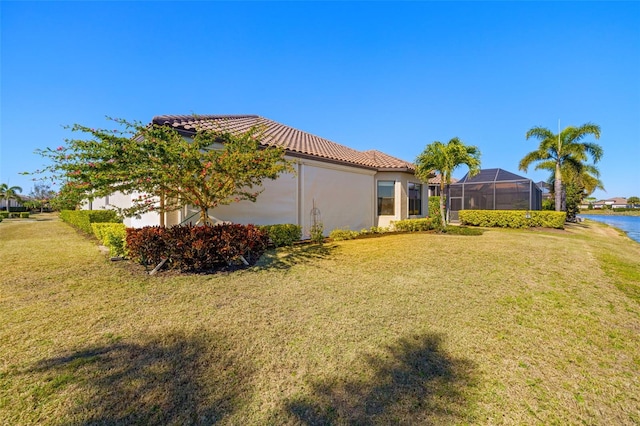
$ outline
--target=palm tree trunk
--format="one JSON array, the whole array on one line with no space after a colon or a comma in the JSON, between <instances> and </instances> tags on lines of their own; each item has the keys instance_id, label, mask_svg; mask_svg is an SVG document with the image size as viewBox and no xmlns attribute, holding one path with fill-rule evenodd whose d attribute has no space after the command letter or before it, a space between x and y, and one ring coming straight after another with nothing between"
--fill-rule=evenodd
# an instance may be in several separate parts
<instances>
[{"instance_id":1,"label":"palm tree trunk","mask_svg":"<svg viewBox=\"0 0 640 426\"><path fill-rule=\"evenodd\" d=\"M562 183L560 163L556 161L555 176L554 186L555 198L555 211L563 211L562 200L563 200L562 193L563 192Z\"/></svg>"},{"instance_id":2,"label":"palm tree trunk","mask_svg":"<svg viewBox=\"0 0 640 426\"><path fill-rule=\"evenodd\" d=\"M446 219L444 201L444 181L442 176L441 174L440 191L440 202L439 204L442 223L442 228L443 230L446 226Z\"/></svg>"}]
</instances>

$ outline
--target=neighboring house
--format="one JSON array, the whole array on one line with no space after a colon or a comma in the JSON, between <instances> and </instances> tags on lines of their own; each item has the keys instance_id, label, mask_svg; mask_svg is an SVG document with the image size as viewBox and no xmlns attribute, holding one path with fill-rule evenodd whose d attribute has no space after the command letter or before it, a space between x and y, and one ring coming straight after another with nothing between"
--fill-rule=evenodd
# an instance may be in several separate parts
<instances>
[{"instance_id":1,"label":"neighboring house","mask_svg":"<svg viewBox=\"0 0 640 426\"><path fill-rule=\"evenodd\" d=\"M282 175L274 181L266 180L263 191L255 202L245 201L215 208L208 213L217 220L245 224L278 224L289 223L301 225L307 237L315 216L322 222L326 233L339 228L358 230L375 226L385 227L401 219L426 217L428 213L428 188L415 177L415 165L376 150L358 151L325 139L256 115L234 115L182 116L166 115L154 117L153 124L171 126L186 138L194 135L196 128L229 131L235 133L242 133L257 125L264 126L262 145L277 145L286 149L286 158L295 162L295 173ZM132 195L115 194L108 197L94 200L85 207L95 209L112 206L130 207ZM197 210L186 208L179 211L166 213L165 220L166 225L197 222ZM137 227L160 224L159 213L148 213L125 221L128 226Z\"/></svg>"},{"instance_id":2,"label":"neighboring house","mask_svg":"<svg viewBox=\"0 0 640 426\"><path fill-rule=\"evenodd\" d=\"M628 204L627 199L622 197L614 197L614 198L596 201L592 203L594 209L611 208L627 208Z\"/></svg>"},{"instance_id":3,"label":"neighboring house","mask_svg":"<svg viewBox=\"0 0 640 426\"><path fill-rule=\"evenodd\" d=\"M456 183L449 186L449 204L450 220L458 221L458 211L463 210L541 210L542 192L539 186L530 179L512 173L499 168L483 169L476 175L470 178L469 173Z\"/></svg>"},{"instance_id":4,"label":"neighboring house","mask_svg":"<svg viewBox=\"0 0 640 426\"><path fill-rule=\"evenodd\" d=\"M542 199L553 199L553 197L551 192L552 186L548 183L544 181L540 181L535 184L540 188L542 196Z\"/></svg>"},{"instance_id":5,"label":"neighboring house","mask_svg":"<svg viewBox=\"0 0 640 426\"><path fill-rule=\"evenodd\" d=\"M23 202L29 200L28 196L21 195L21 200L17 200L12 198L9 199L9 206L12 211L21 211L25 210ZM0 211L6 211L7 201L4 197L0 197Z\"/></svg>"},{"instance_id":6,"label":"neighboring house","mask_svg":"<svg viewBox=\"0 0 640 426\"><path fill-rule=\"evenodd\" d=\"M440 174L438 174L432 178L431 177L428 181L428 194L430 197L433 196L440 196L440 192L441 192L440 188L441 178L442 178ZM451 182L452 184L458 182L458 180L454 178L451 178ZM446 185L445 187L445 193L446 191Z\"/></svg>"}]
</instances>

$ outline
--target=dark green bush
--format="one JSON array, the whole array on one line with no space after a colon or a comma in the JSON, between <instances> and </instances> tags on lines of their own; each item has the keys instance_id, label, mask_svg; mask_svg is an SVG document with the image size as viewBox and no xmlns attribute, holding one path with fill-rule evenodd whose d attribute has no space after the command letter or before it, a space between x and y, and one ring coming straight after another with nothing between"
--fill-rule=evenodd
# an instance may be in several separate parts
<instances>
[{"instance_id":1,"label":"dark green bush","mask_svg":"<svg viewBox=\"0 0 640 426\"><path fill-rule=\"evenodd\" d=\"M443 231L444 233L454 235L477 236L483 234L483 230L476 228L471 228L464 226L456 226L448 225Z\"/></svg>"},{"instance_id":2,"label":"dark green bush","mask_svg":"<svg viewBox=\"0 0 640 426\"><path fill-rule=\"evenodd\" d=\"M0 213L0 218L3 219L7 219L9 216L9 212L3 211L1 212Z\"/></svg>"},{"instance_id":3,"label":"dark green bush","mask_svg":"<svg viewBox=\"0 0 640 426\"><path fill-rule=\"evenodd\" d=\"M548 211L503 210L460 210L459 215L461 224L466 225L489 227L521 228L532 227L544 227L560 229L564 229L564 225L566 218L566 213L562 212ZM526 218L528 212L530 217Z\"/></svg>"},{"instance_id":4,"label":"dark green bush","mask_svg":"<svg viewBox=\"0 0 640 426\"><path fill-rule=\"evenodd\" d=\"M252 225L226 224L213 226L201 226L181 225L168 228L164 227L127 228L126 244L129 255L132 259L146 266L154 266L166 259L168 267L191 272L208 272L222 269L226 267L232 262L243 258L250 264L255 263L263 253L267 246L268 237L265 232Z\"/></svg>"},{"instance_id":5,"label":"dark green bush","mask_svg":"<svg viewBox=\"0 0 640 426\"><path fill-rule=\"evenodd\" d=\"M264 231L268 236L270 240L276 247L287 246L291 246L294 242L302 240L302 226L291 224L276 224L274 225L267 225L259 226L258 228Z\"/></svg>"},{"instance_id":6,"label":"dark green bush","mask_svg":"<svg viewBox=\"0 0 640 426\"><path fill-rule=\"evenodd\" d=\"M22 212L19 214L20 218L29 218L30 216L29 212Z\"/></svg>"},{"instance_id":7,"label":"dark green bush","mask_svg":"<svg viewBox=\"0 0 640 426\"><path fill-rule=\"evenodd\" d=\"M405 232L411 232L426 231L435 229L434 224L432 218L422 218L420 219L407 219L393 222L393 226L396 231Z\"/></svg>"},{"instance_id":8,"label":"dark green bush","mask_svg":"<svg viewBox=\"0 0 640 426\"><path fill-rule=\"evenodd\" d=\"M60 217L64 222L68 223L76 228L81 230L88 234L93 234L91 223L120 223L122 222L117 216L116 212L112 210L64 210L60 212Z\"/></svg>"}]
</instances>

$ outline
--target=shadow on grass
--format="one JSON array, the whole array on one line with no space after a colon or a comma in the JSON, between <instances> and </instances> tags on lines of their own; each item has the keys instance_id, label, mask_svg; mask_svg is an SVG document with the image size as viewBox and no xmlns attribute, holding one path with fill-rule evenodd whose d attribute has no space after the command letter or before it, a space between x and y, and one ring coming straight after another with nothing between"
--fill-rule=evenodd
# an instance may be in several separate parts
<instances>
[{"instance_id":1,"label":"shadow on grass","mask_svg":"<svg viewBox=\"0 0 640 426\"><path fill-rule=\"evenodd\" d=\"M259 261L256 263L255 267L262 270L270 270L277 269L281 270L288 269L295 265L310 263L316 260L325 259L331 256L338 246L331 244L325 244L321 245L315 244L304 244L296 246L269 250L263 254Z\"/></svg>"},{"instance_id":2,"label":"shadow on grass","mask_svg":"<svg viewBox=\"0 0 640 426\"><path fill-rule=\"evenodd\" d=\"M80 350L61 357L43 360L33 370L44 375L46 383L52 384L47 392L40 392L43 398L55 397L55 393L65 399L62 405L70 407L65 419L59 419L65 424L86 425L157 424L214 424L234 412L242 401L249 399L252 370L231 357L224 339L217 336L202 334L193 337L175 333L151 339L143 343L119 343ZM69 385L79 389L70 397L66 390Z\"/></svg>"},{"instance_id":3,"label":"shadow on grass","mask_svg":"<svg viewBox=\"0 0 640 426\"><path fill-rule=\"evenodd\" d=\"M387 348L386 354L377 358L373 357L367 358L367 363L374 373L371 380L340 381L312 384L312 393L289 402L287 408L296 420L308 425L318 425L345 424L349 425L380 424L445 424L471 422L470 406L465 393L474 386L474 367L470 361L451 357L441 349L441 336L433 334L400 340L395 346Z\"/></svg>"}]
</instances>

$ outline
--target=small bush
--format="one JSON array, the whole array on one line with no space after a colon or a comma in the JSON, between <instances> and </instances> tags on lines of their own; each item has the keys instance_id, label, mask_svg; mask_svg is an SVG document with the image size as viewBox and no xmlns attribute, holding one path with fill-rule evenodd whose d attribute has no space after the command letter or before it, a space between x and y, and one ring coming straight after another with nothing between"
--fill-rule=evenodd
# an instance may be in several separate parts
<instances>
[{"instance_id":1,"label":"small bush","mask_svg":"<svg viewBox=\"0 0 640 426\"><path fill-rule=\"evenodd\" d=\"M294 242L302 240L302 226L291 224L277 224L275 225L267 225L259 226L259 229L263 230L268 236L270 240L276 247L287 246L291 246Z\"/></svg>"},{"instance_id":2,"label":"small bush","mask_svg":"<svg viewBox=\"0 0 640 426\"><path fill-rule=\"evenodd\" d=\"M419 219L409 219L393 222L394 230L402 232L413 232L426 231L434 229L433 219L429 218L423 218Z\"/></svg>"},{"instance_id":3,"label":"small bush","mask_svg":"<svg viewBox=\"0 0 640 426\"><path fill-rule=\"evenodd\" d=\"M3 218L1 215L0 217L0 222L4 221L3 220Z\"/></svg>"},{"instance_id":4,"label":"small bush","mask_svg":"<svg viewBox=\"0 0 640 426\"><path fill-rule=\"evenodd\" d=\"M544 227L560 229L564 229L564 223L566 219L566 213L562 212L548 211L503 210L460 210L459 215L461 224L466 225L489 227L521 228L530 227ZM528 212L530 217L526 218Z\"/></svg>"},{"instance_id":5,"label":"small bush","mask_svg":"<svg viewBox=\"0 0 640 426\"><path fill-rule=\"evenodd\" d=\"M129 255L132 259L146 266L154 266L167 258L169 267L190 272L207 272L223 269L233 262L243 258L250 264L255 263L263 253L267 246L268 240L267 234L253 225L224 224L213 226L194 226L188 225L174 226L170 228L160 227L130 228L126 229L126 244Z\"/></svg>"},{"instance_id":6,"label":"small bush","mask_svg":"<svg viewBox=\"0 0 640 426\"><path fill-rule=\"evenodd\" d=\"M3 219L7 219L9 216L9 212L3 211L1 212L0 213L0 218Z\"/></svg>"},{"instance_id":7,"label":"small bush","mask_svg":"<svg viewBox=\"0 0 640 426\"><path fill-rule=\"evenodd\" d=\"M381 234L389 232L389 228L387 227L383 227L373 226L369 229L369 233L374 234Z\"/></svg>"},{"instance_id":8,"label":"small bush","mask_svg":"<svg viewBox=\"0 0 640 426\"><path fill-rule=\"evenodd\" d=\"M111 256L124 256L126 253L126 247L125 243L126 237L126 228L124 224L120 223L93 223L91 226L94 234L99 241L105 246L109 248Z\"/></svg>"},{"instance_id":9,"label":"small bush","mask_svg":"<svg viewBox=\"0 0 640 426\"><path fill-rule=\"evenodd\" d=\"M20 218L29 218L30 216L29 212L21 212L19 215Z\"/></svg>"},{"instance_id":10,"label":"small bush","mask_svg":"<svg viewBox=\"0 0 640 426\"><path fill-rule=\"evenodd\" d=\"M336 229L330 232L329 237L336 241L349 240L357 238L361 233L347 229ZM368 230L364 230L364 234L366 234Z\"/></svg>"},{"instance_id":11,"label":"small bush","mask_svg":"<svg viewBox=\"0 0 640 426\"><path fill-rule=\"evenodd\" d=\"M120 223L122 222L117 216L116 212L112 210L64 210L60 212L60 217L63 221L88 234L94 234L91 225L93 223Z\"/></svg>"},{"instance_id":12,"label":"small bush","mask_svg":"<svg viewBox=\"0 0 640 426\"><path fill-rule=\"evenodd\" d=\"M322 244L324 241L324 227L323 223L319 222L318 222L311 227L310 232L310 237L311 241L318 244Z\"/></svg>"}]
</instances>

